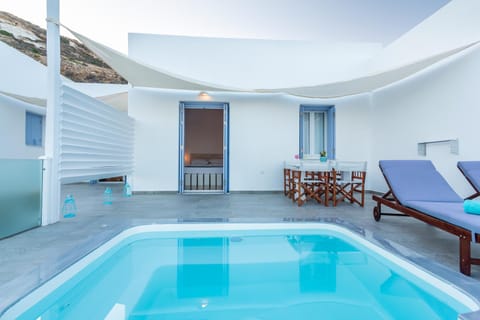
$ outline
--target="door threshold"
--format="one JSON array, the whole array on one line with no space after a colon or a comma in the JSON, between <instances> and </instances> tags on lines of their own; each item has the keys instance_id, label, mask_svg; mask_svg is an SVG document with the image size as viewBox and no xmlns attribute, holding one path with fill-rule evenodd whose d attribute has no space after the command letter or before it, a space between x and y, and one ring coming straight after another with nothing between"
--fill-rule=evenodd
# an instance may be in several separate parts
<instances>
[{"instance_id":1,"label":"door threshold","mask_svg":"<svg viewBox=\"0 0 480 320\"><path fill-rule=\"evenodd\" d=\"M183 194L227 194L222 190L185 190L184 189Z\"/></svg>"}]
</instances>

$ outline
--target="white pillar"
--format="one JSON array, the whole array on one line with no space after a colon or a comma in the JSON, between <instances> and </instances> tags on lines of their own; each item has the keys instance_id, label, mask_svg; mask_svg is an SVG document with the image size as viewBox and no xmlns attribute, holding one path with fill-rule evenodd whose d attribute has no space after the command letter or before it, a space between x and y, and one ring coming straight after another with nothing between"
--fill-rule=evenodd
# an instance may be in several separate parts
<instances>
[{"instance_id":1,"label":"white pillar","mask_svg":"<svg viewBox=\"0 0 480 320\"><path fill-rule=\"evenodd\" d=\"M47 74L47 100L46 117L45 140L44 170L43 181L42 223L42 225L45 225L57 222L60 217L60 185L58 168L59 158L59 122L61 81L60 76L60 43L59 8L59 0L47 0L47 65L48 69Z\"/></svg>"}]
</instances>

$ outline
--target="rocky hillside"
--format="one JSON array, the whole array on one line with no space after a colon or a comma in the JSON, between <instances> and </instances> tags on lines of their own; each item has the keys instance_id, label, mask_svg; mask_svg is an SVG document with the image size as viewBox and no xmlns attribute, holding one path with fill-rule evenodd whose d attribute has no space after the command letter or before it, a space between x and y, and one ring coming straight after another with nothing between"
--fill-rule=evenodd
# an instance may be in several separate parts
<instances>
[{"instance_id":1,"label":"rocky hillside","mask_svg":"<svg viewBox=\"0 0 480 320\"><path fill-rule=\"evenodd\" d=\"M112 69L102 61L93 53L78 41L61 36L61 73L66 77L76 82L105 83L119 83L123 84L127 82ZM6 12L0 11L0 40L38 61L46 66L46 30L31 23Z\"/></svg>"}]
</instances>

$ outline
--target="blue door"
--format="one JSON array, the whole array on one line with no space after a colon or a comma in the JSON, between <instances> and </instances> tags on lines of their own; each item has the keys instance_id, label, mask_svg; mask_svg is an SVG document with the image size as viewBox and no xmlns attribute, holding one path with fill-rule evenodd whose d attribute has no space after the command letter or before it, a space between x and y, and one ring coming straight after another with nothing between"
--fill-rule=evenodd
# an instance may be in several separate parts
<instances>
[{"instance_id":1,"label":"blue door","mask_svg":"<svg viewBox=\"0 0 480 320\"><path fill-rule=\"evenodd\" d=\"M221 102L201 102L181 102L179 110L179 182L178 189L180 193L229 193L229 104Z\"/></svg>"}]
</instances>

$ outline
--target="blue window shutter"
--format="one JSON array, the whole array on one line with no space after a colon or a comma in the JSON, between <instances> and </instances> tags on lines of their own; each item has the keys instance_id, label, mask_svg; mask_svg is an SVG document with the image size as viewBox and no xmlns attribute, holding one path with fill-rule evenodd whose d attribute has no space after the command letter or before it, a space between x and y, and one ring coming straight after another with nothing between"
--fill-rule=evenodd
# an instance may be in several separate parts
<instances>
[{"instance_id":1,"label":"blue window shutter","mask_svg":"<svg viewBox=\"0 0 480 320\"><path fill-rule=\"evenodd\" d=\"M33 146L42 146L43 144L42 138L43 132L43 116L29 112L26 112L25 133L25 141L26 145Z\"/></svg>"}]
</instances>

